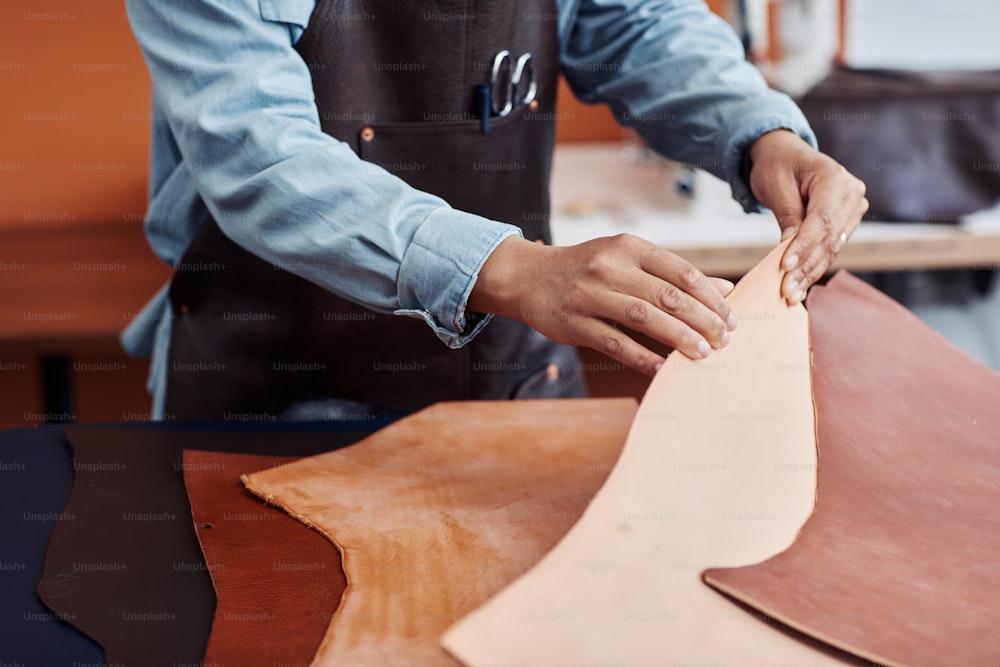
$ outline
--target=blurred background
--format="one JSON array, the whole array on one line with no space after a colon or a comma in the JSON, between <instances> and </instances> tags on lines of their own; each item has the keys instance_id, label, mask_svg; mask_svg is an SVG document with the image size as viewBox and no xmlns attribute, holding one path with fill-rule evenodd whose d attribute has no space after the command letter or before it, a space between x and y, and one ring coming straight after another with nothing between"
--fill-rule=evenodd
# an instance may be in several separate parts
<instances>
[{"instance_id":1,"label":"blurred background","mask_svg":"<svg viewBox=\"0 0 1000 667\"><path fill-rule=\"evenodd\" d=\"M131 35L122 1L5 0L0 7L0 294L0 429L57 421L135 421L148 419L150 401L145 389L147 360L127 358L116 337L172 272L152 255L143 236L150 121L150 85L143 59ZM868 183L873 209L843 264L894 296L982 362L1000 368L1000 304L994 279L1000 259L1000 229L994 209L1000 190L1000 44L993 33L1000 22L1000 3L988 0L800 0L710 0L711 9L731 23L769 82L801 101L825 149ZM645 232L709 272L737 277L778 240L773 222L762 225L728 199L728 188L702 173L649 155L636 138L618 127L605 109L580 105L563 88L560 93L553 224L557 243L622 231ZM589 353L583 358L594 394L641 394L647 381Z\"/></svg>"}]
</instances>

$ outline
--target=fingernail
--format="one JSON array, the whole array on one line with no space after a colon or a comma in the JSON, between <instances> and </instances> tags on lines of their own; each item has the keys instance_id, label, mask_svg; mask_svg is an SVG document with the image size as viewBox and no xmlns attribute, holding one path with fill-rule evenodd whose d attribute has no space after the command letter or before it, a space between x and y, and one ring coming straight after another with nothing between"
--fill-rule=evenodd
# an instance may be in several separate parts
<instances>
[{"instance_id":1,"label":"fingernail","mask_svg":"<svg viewBox=\"0 0 1000 667\"><path fill-rule=\"evenodd\" d=\"M656 371L658 371L662 368L664 364L661 362L662 363L657 363L654 368L655 368Z\"/></svg>"},{"instance_id":2,"label":"fingernail","mask_svg":"<svg viewBox=\"0 0 1000 667\"><path fill-rule=\"evenodd\" d=\"M711 352L711 347L707 341L701 340L698 344L697 348L699 353L702 357L707 357Z\"/></svg>"},{"instance_id":3,"label":"fingernail","mask_svg":"<svg viewBox=\"0 0 1000 667\"><path fill-rule=\"evenodd\" d=\"M793 298L797 292L799 288L799 281L794 279L788 282L785 290L785 294L789 295L789 298Z\"/></svg>"},{"instance_id":4,"label":"fingernail","mask_svg":"<svg viewBox=\"0 0 1000 667\"><path fill-rule=\"evenodd\" d=\"M721 347L724 347L729 344L731 338L730 334L727 330L723 335L721 339Z\"/></svg>"},{"instance_id":5,"label":"fingernail","mask_svg":"<svg viewBox=\"0 0 1000 667\"><path fill-rule=\"evenodd\" d=\"M806 296L806 291L804 290L799 290L795 295L795 300L798 302L803 302Z\"/></svg>"},{"instance_id":6,"label":"fingernail","mask_svg":"<svg viewBox=\"0 0 1000 667\"><path fill-rule=\"evenodd\" d=\"M798 256L793 254L787 257L785 261L785 267L786 271L790 271L797 267L799 260Z\"/></svg>"},{"instance_id":7,"label":"fingernail","mask_svg":"<svg viewBox=\"0 0 1000 667\"><path fill-rule=\"evenodd\" d=\"M735 314L731 312L727 319L727 326L730 331L734 330L737 327L738 321Z\"/></svg>"}]
</instances>

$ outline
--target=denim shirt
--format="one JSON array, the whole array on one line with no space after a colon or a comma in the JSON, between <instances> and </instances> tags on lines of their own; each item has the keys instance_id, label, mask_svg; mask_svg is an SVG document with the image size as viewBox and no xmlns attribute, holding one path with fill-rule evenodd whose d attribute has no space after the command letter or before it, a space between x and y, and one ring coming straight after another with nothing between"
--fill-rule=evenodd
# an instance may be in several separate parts
<instances>
[{"instance_id":1,"label":"denim shirt","mask_svg":"<svg viewBox=\"0 0 1000 667\"><path fill-rule=\"evenodd\" d=\"M265 260L375 311L423 318L444 344L456 348L468 342L490 319L466 317L466 305L481 266L498 243L521 232L516 226L476 217L479 224L458 224L472 215L453 209L438 197L414 189L376 165L362 161L347 145L321 132L308 67L293 48L315 9L315 0L125 0L131 27L146 59L153 80L152 147L146 234L154 253L174 267L209 212L229 238ZM800 111L789 98L768 88L757 70L745 61L740 43L726 23L709 12L703 0L558 0L558 15L540 15L537 20L558 20L562 72L576 95L585 102L608 104L622 125L633 127L657 150L672 159L698 166L730 182L736 199L748 210L760 209L739 173L742 153L761 133L787 127L815 145L815 138ZM154 417L162 417L171 314L165 286L121 336L125 350L136 355L153 354L149 383L154 399Z\"/></svg>"}]
</instances>

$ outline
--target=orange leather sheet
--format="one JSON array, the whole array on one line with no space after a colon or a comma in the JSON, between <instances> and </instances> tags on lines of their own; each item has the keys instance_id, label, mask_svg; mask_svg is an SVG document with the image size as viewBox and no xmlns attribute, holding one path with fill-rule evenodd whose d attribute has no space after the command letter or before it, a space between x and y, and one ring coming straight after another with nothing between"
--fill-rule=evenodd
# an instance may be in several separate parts
<instances>
[{"instance_id":1,"label":"orange leather sheet","mask_svg":"<svg viewBox=\"0 0 1000 667\"><path fill-rule=\"evenodd\" d=\"M341 549L348 585L341 605L334 616L312 665L455 665L439 644L440 634L451 624L504 587L544 556L577 520L616 462L637 407L632 399L591 399L581 400L440 403L392 425L351 447L243 477L248 489L322 532ZM583 574L591 573L592 559L583 559Z\"/></svg>"},{"instance_id":2,"label":"orange leather sheet","mask_svg":"<svg viewBox=\"0 0 1000 667\"><path fill-rule=\"evenodd\" d=\"M653 381L639 410L618 464L585 513L566 537L531 571L448 631L442 643L467 665L518 665L522 667L596 664L605 665L821 665L839 662L844 656L761 623L703 584L700 574L708 566L756 563L788 547L814 507L816 453L809 367L808 320L803 306L788 307L779 294L781 245L744 277L728 298L740 322L729 346L698 362L672 353Z\"/></svg>"},{"instance_id":3,"label":"orange leather sheet","mask_svg":"<svg viewBox=\"0 0 1000 667\"><path fill-rule=\"evenodd\" d=\"M901 306L849 274L840 273L825 286L813 288L807 301L812 323L813 360L820 461L816 510L790 549L762 563L748 567L708 570L705 580L734 597L805 632L877 662L898 665L1000 665L1000 375L970 359Z\"/></svg>"},{"instance_id":4,"label":"orange leather sheet","mask_svg":"<svg viewBox=\"0 0 1000 667\"><path fill-rule=\"evenodd\" d=\"M308 664L319 646L346 585L339 554L319 535L277 508L268 506L246 491L239 478L243 474L291 462L298 458L185 450L184 455L184 482L191 507L191 517L218 600L203 664L248 667L272 667L278 664Z\"/></svg>"}]
</instances>

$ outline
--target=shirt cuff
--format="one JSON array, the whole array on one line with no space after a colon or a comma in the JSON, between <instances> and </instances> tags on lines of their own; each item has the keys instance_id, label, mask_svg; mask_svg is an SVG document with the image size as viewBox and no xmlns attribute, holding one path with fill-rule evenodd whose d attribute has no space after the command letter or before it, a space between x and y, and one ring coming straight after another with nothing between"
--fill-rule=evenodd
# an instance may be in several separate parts
<instances>
[{"instance_id":1,"label":"shirt cuff","mask_svg":"<svg viewBox=\"0 0 1000 667\"><path fill-rule=\"evenodd\" d=\"M466 307L482 266L496 247L508 237L523 235L518 227L448 208L439 208L430 214L417 230L401 261L398 282L399 308L393 314L424 319L439 338L452 349L462 347L475 337L491 319L493 315L467 312Z\"/></svg>"},{"instance_id":2,"label":"shirt cuff","mask_svg":"<svg viewBox=\"0 0 1000 667\"><path fill-rule=\"evenodd\" d=\"M724 161L726 176L732 187L733 198L740 203L746 212L762 212L766 210L757 200L750 189L749 180L751 163L749 156L750 147L762 135L774 130L785 129L794 132L805 141L815 148L817 144L816 138L806 119L798 108L790 99L778 93L773 94L780 95L781 109L772 108L749 114L739 114L739 127L733 129L724 156Z\"/></svg>"}]
</instances>

